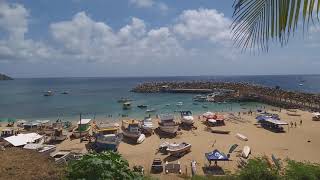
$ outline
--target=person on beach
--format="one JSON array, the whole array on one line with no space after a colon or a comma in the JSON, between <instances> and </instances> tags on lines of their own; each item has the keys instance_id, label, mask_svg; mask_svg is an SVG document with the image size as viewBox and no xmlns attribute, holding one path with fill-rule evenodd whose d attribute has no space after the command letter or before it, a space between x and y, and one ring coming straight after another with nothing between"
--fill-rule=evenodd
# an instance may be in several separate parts
<instances>
[{"instance_id":1,"label":"person on beach","mask_svg":"<svg viewBox=\"0 0 320 180\"><path fill-rule=\"evenodd\" d=\"M293 122L291 120L290 125L292 129L293 126Z\"/></svg>"},{"instance_id":2,"label":"person on beach","mask_svg":"<svg viewBox=\"0 0 320 180\"><path fill-rule=\"evenodd\" d=\"M295 124L295 129L297 127L297 123L295 121L294 126Z\"/></svg>"},{"instance_id":3,"label":"person on beach","mask_svg":"<svg viewBox=\"0 0 320 180\"><path fill-rule=\"evenodd\" d=\"M300 127L302 124L302 118L300 121Z\"/></svg>"}]
</instances>

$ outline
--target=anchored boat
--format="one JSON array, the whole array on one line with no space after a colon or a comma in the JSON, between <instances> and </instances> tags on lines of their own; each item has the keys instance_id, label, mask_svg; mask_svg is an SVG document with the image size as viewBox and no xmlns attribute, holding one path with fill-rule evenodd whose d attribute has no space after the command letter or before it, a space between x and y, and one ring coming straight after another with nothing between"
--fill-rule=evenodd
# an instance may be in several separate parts
<instances>
[{"instance_id":1,"label":"anchored boat","mask_svg":"<svg viewBox=\"0 0 320 180\"><path fill-rule=\"evenodd\" d=\"M166 150L167 150L168 153L172 155L172 154L176 154L180 153L189 152L191 149L191 144L183 142L184 143L172 143L168 145Z\"/></svg>"},{"instance_id":2,"label":"anchored boat","mask_svg":"<svg viewBox=\"0 0 320 180\"><path fill-rule=\"evenodd\" d=\"M147 117L143 120L142 125L142 129L146 132L150 134L152 134L154 130L154 128L151 117Z\"/></svg>"},{"instance_id":3,"label":"anchored boat","mask_svg":"<svg viewBox=\"0 0 320 180\"><path fill-rule=\"evenodd\" d=\"M117 151L119 145L122 139L122 135L119 131L119 125L117 124L106 124L102 123L95 126L95 135L96 139L95 143L96 147L96 151L99 151L97 152L108 150Z\"/></svg>"}]
</instances>

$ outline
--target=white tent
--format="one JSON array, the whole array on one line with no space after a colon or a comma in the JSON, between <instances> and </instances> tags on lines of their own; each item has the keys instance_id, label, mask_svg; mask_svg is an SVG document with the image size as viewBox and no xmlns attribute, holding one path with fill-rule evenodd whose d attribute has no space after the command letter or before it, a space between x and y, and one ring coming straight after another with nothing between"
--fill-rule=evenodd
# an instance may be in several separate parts
<instances>
[{"instance_id":1,"label":"white tent","mask_svg":"<svg viewBox=\"0 0 320 180\"><path fill-rule=\"evenodd\" d=\"M26 145L28 143L32 143L44 137L36 133L29 133L27 134L22 134L14 135L3 139L5 140L14 146L19 146Z\"/></svg>"},{"instance_id":2,"label":"white tent","mask_svg":"<svg viewBox=\"0 0 320 180\"><path fill-rule=\"evenodd\" d=\"M91 121L91 119L81 119L81 124L89 124ZM80 124L80 120L77 124L79 125Z\"/></svg>"}]
</instances>

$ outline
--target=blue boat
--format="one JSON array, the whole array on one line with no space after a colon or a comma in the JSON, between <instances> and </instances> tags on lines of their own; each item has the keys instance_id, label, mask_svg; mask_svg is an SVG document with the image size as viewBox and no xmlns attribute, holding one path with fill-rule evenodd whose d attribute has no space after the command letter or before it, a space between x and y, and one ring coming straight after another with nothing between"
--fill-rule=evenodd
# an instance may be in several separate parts
<instances>
[{"instance_id":1,"label":"blue boat","mask_svg":"<svg viewBox=\"0 0 320 180\"><path fill-rule=\"evenodd\" d=\"M95 146L95 151L100 152L108 150L115 151L117 151L119 145L122 139L122 134L119 133L119 126L112 125L106 124L99 124L101 125L96 125L95 132L95 139L96 137Z\"/></svg>"}]
</instances>

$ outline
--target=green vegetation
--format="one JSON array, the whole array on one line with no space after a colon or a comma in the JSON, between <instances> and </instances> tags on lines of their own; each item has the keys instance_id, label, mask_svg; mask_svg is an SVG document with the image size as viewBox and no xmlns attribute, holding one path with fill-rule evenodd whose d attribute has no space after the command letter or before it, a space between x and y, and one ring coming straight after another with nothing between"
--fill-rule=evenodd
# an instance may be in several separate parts
<instances>
[{"instance_id":1,"label":"green vegetation","mask_svg":"<svg viewBox=\"0 0 320 180\"><path fill-rule=\"evenodd\" d=\"M120 180L127 179L125 180L136 179L142 179L142 176L130 170L128 162L125 160L117 153L109 151L107 151L100 153L90 153L86 155L81 159L70 163L67 168L67 172L66 177L71 180L75 179L98 180L111 179L116 180Z\"/></svg>"},{"instance_id":2,"label":"green vegetation","mask_svg":"<svg viewBox=\"0 0 320 180\"><path fill-rule=\"evenodd\" d=\"M319 180L320 178L320 165L318 164L314 164L307 162L298 162L291 160L287 160L287 164L284 177L286 178L284 179L297 180Z\"/></svg>"},{"instance_id":3,"label":"green vegetation","mask_svg":"<svg viewBox=\"0 0 320 180\"><path fill-rule=\"evenodd\" d=\"M10 77L5 75L6 74L1 74L0 72L0 80L14 80Z\"/></svg>"},{"instance_id":4,"label":"green vegetation","mask_svg":"<svg viewBox=\"0 0 320 180\"><path fill-rule=\"evenodd\" d=\"M279 41L281 45L285 45L288 41L290 35L293 35L299 24L298 22L302 20L303 29L312 21L313 24L319 20L320 4L320 0L248 0L234 0L234 15L233 13L234 21L232 25L233 38L237 47L243 48L243 50L248 49L252 50L259 49L264 51L268 51L268 45L271 39ZM314 19L318 19L315 22Z\"/></svg>"}]
</instances>

